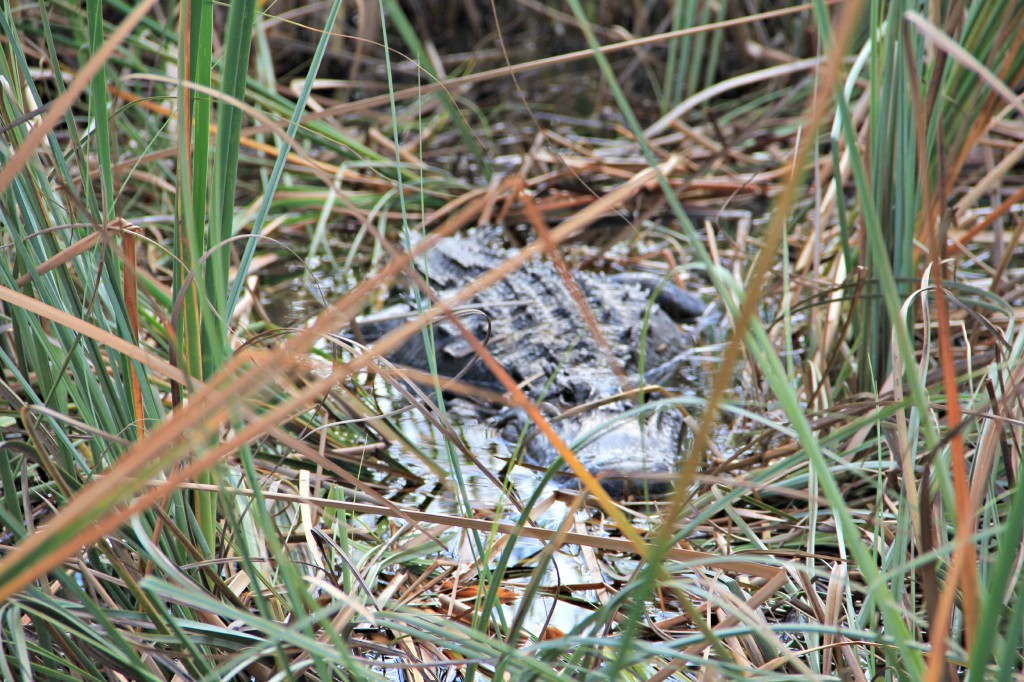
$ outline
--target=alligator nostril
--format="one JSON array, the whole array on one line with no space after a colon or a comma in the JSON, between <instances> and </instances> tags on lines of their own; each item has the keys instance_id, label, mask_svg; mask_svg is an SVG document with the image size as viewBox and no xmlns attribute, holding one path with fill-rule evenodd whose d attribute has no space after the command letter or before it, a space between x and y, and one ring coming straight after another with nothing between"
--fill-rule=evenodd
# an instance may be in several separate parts
<instances>
[{"instance_id":1,"label":"alligator nostril","mask_svg":"<svg viewBox=\"0 0 1024 682\"><path fill-rule=\"evenodd\" d=\"M559 398L565 405L580 405L590 400L592 393L592 388L588 383L581 381L571 380L560 389Z\"/></svg>"}]
</instances>

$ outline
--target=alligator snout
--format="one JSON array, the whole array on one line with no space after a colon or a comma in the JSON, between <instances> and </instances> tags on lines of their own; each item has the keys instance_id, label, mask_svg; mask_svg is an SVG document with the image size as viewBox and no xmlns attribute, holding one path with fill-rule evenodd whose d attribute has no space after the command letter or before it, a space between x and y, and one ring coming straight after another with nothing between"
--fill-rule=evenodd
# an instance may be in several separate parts
<instances>
[{"instance_id":1,"label":"alligator snout","mask_svg":"<svg viewBox=\"0 0 1024 682\"><path fill-rule=\"evenodd\" d=\"M543 411L551 414L550 422L560 437L612 495L621 496L646 493L657 494L665 492L670 487L670 474L674 471L682 449L686 426L681 413L676 408L649 401L643 405L627 400L615 400L584 409L575 408L557 415L549 404ZM514 443L525 430L524 448L527 461L542 466L550 466L560 458L559 452L523 413L517 413L517 419L505 429L505 437Z\"/></svg>"}]
</instances>

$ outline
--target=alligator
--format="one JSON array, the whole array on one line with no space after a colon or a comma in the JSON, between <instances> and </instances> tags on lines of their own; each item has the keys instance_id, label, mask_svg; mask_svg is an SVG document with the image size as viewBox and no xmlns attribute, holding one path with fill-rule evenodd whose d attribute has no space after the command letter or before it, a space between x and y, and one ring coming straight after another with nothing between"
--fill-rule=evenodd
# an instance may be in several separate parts
<instances>
[{"instance_id":1,"label":"alligator","mask_svg":"<svg viewBox=\"0 0 1024 682\"><path fill-rule=\"evenodd\" d=\"M677 462L685 430L682 414L675 408L658 405L652 394L629 389L665 382L675 373L688 343L679 323L697 319L705 310L703 302L656 274L633 272L617 274L571 271L571 278L585 298L606 344L602 346L594 337L563 277L548 258L534 258L493 286L478 293L458 312L461 323L471 330L551 422L563 441L573 447L579 459L612 494L625 495L642 488L652 493L665 490L664 475L645 482L644 474L672 472ZM456 291L505 260L515 251L494 245L503 239L498 230L480 228L470 233L438 240L416 267L441 296ZM434 323L432 333L436 372L472 385L504 392L502 384L473 351L472 346L449 320ZM522 411L505 409L489 417L512 444L522 440L527 461L548 468L560 455ZM418 333L387 358L393 363L429 372L427 340ZM393 310L361 321L361 333L369 340L381 335L399 323Z\"/></svg>"}]
</instances>

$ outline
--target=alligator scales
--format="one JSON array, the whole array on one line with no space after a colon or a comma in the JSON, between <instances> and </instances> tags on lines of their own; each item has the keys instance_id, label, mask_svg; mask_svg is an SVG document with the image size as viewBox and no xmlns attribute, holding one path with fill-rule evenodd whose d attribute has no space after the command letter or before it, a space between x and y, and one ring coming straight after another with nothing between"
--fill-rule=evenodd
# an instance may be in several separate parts
<instances>
[{"instance_id":1,"label":"alligator scales","mask_svg":"<svg viewBox=\"0 0 1024 682\"><path fill-rule=\"evenodd\" d=\"M580 461L595 475L604 476L606 487L616 492L646 472L671 472L678 457L683 429L682 415L674 408L637 410L636 392L622 398L624 390L637 387L642 372L648 382L665 380L686 343L678 323L698 317L705 307L699 300L655 276L638 273L607 275L576 271L572 275L595 317L607 345L604 349L593 336L564 281L548 259L535 258L493 286L475 295L459 314L462 321L551 420L563 441L573 446ZM514 251L493 247L502 237L493 231L480 230L465 236L450 237L436 243L418 269L443 296L459 289L510 257ZM470 344L449 321L439 321L434 328L435 362L439 374L491 389L504 390L500 382L476 356ZM529 422L525 414L518 413L506 421L503 433L513 442L525 430L527 459L547 467L559 456L555 449ZM389 357L395 363L426 371L430 367L422 335L417 335ZM362 326L368 337L378 336L395 323L367 321ZM615 372L608 355L618 360L622 373ZM640 416L623 415L629 409Z\"/></svg>"}]
</instances>

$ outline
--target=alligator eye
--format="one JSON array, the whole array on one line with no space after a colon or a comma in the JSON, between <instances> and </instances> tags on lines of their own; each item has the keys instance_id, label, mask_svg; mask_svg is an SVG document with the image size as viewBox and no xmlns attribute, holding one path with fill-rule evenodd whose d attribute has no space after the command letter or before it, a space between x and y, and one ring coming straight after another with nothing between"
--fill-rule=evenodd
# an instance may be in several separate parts
<instances>
[{"instance_id":1,"label":"alligator eye","mask_svg":"<svg viewBox=\"0 0 1024 682\"><path fill-rule=\"evenodd\" d=\"M557 407L548 402L541 402L538 408L541 414L545 419L552 420L558 418L561 412Z\"/></svg>"}]
</instances>

